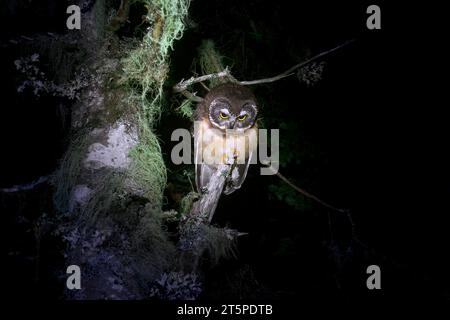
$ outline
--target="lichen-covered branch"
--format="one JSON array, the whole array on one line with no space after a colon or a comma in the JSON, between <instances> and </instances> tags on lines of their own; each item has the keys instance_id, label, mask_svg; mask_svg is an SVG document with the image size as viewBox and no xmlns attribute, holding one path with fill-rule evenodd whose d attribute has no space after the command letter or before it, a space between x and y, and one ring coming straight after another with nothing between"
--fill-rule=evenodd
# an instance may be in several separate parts
<instances>
[{"instance_id":1,"label":"lichen-covered branch","mask_svg":"<svg viewBox=\"0 0 450 320\"><path fill-rule=\"evenodd\" d=\"M205 190L198 201L194 203L189 213L184 217L179 226L180 238L178 246L184 253L182 257L184 266L189 271L194 271L198 269L200 264L200 258L207 250L216 262L222 256L227 255L229 251L232 251L234 241L240 236L246 235L248 233L243 233L236 230L225 228L216 228L209 225L213 217L228 177L233 167L234 166L225 164L218 167L218 168L212 176Z\"/></svg>"},{"instance_id":2,"label":"lichen-covered branch","mask_svg":"<svg viewBox=\"0 0 450 320\"><path fill-rule=\"evenodd\" d=\"M191 214L199 218L204 223L210 223L212 219L224 187L226 181L230 172L231 166L224 164L218 167L216 171L212 176L210 181L207 186L207 190L206 191L198 202L194 204Z\"/></svg>"},{"instance_id":3,"label":"lichen-covered branch","mask_svg":"<svg viewBox=\"0 0 450 320\"><path fill-rule=\"evenodd\" d=\"M212 80L214 79L227 77L233 79L234 79L231 74L227 66L223 71L218 72L205 75L196 78L192 77L190 79L186 80L182 80L176 85L173 88L175 92L182 92L188 88L190 86L196 83L202 82L208 80Z\"/></svg>"},{"instance_id":4,"label":"lichen-covered branch","mask_svg":"<svg viewBox=\"0 0 450 320\"><path fill-rule=\"evenodd\" d=\"M190 250L195 252L200 255L204 249L203 241L204 241L201 231L201 226L210 223L216 209L228 176L230 171L230 165L222 164L219 167L212 176L206 188L202 194L199 200L194 203L190 211L180 224L180 238L179 247L183 250Z\"/></svg>"}]
</instances>

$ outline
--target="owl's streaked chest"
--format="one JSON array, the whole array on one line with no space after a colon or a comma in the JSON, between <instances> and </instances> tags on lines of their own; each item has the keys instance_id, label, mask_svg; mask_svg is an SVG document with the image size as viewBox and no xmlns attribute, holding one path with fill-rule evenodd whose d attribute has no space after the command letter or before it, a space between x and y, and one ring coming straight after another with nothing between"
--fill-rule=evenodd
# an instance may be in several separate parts
<instances>
[{"instance_id":1,"label":"owl's streaked chest","mask_svg":"<svg viewBox=\"0 0 450 320\"><path fill-rule=\"evenodd\" d=\"M257 134L258 130L256 125L249 129L245 130L222 130L211 127L207 119L204 119L200 124L199 129L196 135L196 146L201 148L202 159L196 159L208 164L232 164L236 158L236 163L241 164L245 163L252 153L256 153L257 147Z\"/></svg>"}]
</instances>

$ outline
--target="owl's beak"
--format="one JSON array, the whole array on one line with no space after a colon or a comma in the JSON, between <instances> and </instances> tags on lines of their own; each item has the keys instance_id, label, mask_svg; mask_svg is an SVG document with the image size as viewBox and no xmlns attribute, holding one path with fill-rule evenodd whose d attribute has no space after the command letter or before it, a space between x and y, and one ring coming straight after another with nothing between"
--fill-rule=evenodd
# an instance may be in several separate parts
<instances>
[{"instance_id":1,"label":"owl's beak","mask_svg":"<svg viewBox=\"0 0 450 320\"><path fill-rule=\"evenodd\" d=\"M235 119L232 123L232 129L235 129L237 124L237 122Z\"/></svg>"}]
</instances>

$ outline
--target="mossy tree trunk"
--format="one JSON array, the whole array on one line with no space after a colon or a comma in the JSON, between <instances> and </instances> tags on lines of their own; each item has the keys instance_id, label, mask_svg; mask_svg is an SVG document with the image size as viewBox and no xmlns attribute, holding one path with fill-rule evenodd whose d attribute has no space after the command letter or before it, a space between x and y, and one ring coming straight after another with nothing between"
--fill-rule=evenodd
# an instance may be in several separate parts
<instances>
[{"instance_id":1,"label":"mossy tree trunk","mask_svg":"<svg viewBox=\"0 0 450 320\"><path fill-rule=\"evenodd\" d=\"M182 36L190 0L121 0L120 4L114 0L79 0L73 3L81 8L81 30L64 30L59 33L38 33L32 38L26 38L26 43L14 63L17 70L18 93L37 100L52 97L58 102L67 145L54 173L27 184L1 189L1 193L19 193L50 182L53 201L47 205L33 227L36 239L36 280L39 276L40 254L49 247L41 246L41 237L56 242L51 254L62 255L64 259L51 262L57 277L55 295L60 296L61 290L68 299L194 299L200 294L204 257L209 254L210 265L214 265L222 257L232 255L237 231L215 227L209 224L222 193L228 170L227 166L218 172L211 181L209 194L199 195L192 190L182 199L178 210L163 211L163 195L167 181L167 173L157 135L157 123L172 90L163 90L170 66L168 62L173 43ZM223 65L212 41L205 41L199 49L199 64L204 74L223 70ZM81 271L81 290L66 289L67 269L71 265L78 265ZM193 108L192 101L184 101L178 109L181 115L192 120ZM169 236L166 230L169 225L179 229ZM209 85L213 86L219 83L220 79L209 79Z\"/></svg>"},{"instance_id":2,"label":"mossy tree trunk","mask_svg":"<svg viewBox=\"0 0 450 320\"><path fill-rule=\"evenodd\" d=\"M163 191L166 183L166 172L158 141L153 130L162 108L162 88L169 68L167 60L173 41L181 36L183 29L182 19L187 15L189 0L145 0L132 2L147 10L143 21L148 27L142 39L122 40L115 33L126 21L123 16L129 9L129 1L122 1L120 8L114 8L109 0L97 0L92 7L89 0L81 0L79 6L88 9L82 14L81 29L76 37L81 50L85 53L85 68L90 75L90 83L80 93L80 100L73 105L70 141L67 151L53 179L55 190L54 201L59 213L57 232L66 240L67 246L65 253L67 267L73 264L81 267L82 290L66 290L67 297L77 299L141 299L162 294L151 285L176 267L176 246L169 239L162 225L164 217L162 210ZM190 298L189 291L184 298Z\"/></svg>"}]
</instances>

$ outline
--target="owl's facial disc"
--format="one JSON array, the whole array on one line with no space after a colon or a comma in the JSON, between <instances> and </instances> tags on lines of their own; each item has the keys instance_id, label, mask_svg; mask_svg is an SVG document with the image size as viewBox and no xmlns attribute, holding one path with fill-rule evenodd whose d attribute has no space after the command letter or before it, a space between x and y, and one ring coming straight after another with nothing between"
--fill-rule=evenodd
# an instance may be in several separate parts
<instances>
[{"instance_id":1,"label":"owl's facial disc","mask_svg":"<svg viewBox=\"0 0 450 320\"><path fill-rule=\"evenodd\" d=\"M252 127L255 122L257 114L257 109L255 105L250 103L247 103L242 106L240 111L236 118L234 126L235 129L245 130L251 127Z\"/></svg>"},{"instance_id":2,"label":"owl's facial disc","mask_svg":"<svg viewBox=\"0 0 450 320\"><path fill-rule=\"evenodd\" d=\"M234 121L234 117L230 110L230 104L226 99L222 98L217 98L210 103L209 110L209 119L211 123L216 127L223 130L230 128L230 124Z\"/></svg>"},{"instance_id":3,"label":"owl's facial disc","mask_svg":"<svg viewBox=\"0 0 450 320\"><path fill-rule=\"evenodd\" d=\"M209 117L210 123L221 130L230 129L235 129L242 131L247 129L253 126L256 120L257 112L257 108L253 101L247 101L242 105L232 105L229 100L223 97L214 99L209 106Z\"/></svg>"}]
</instances>

